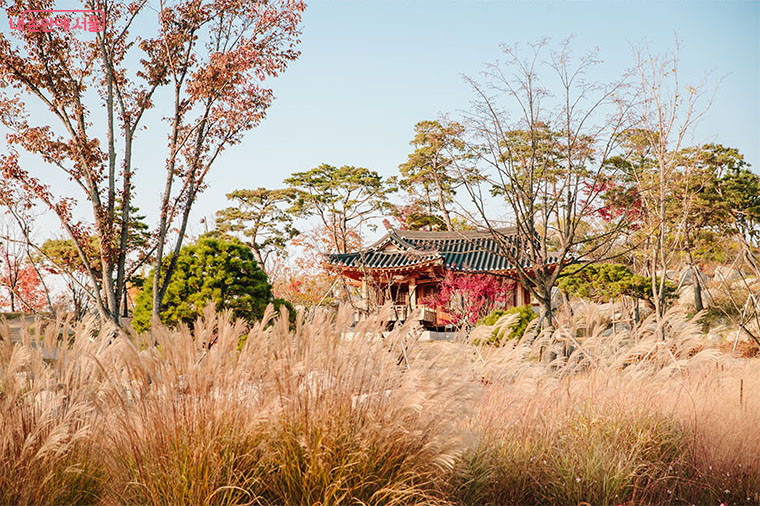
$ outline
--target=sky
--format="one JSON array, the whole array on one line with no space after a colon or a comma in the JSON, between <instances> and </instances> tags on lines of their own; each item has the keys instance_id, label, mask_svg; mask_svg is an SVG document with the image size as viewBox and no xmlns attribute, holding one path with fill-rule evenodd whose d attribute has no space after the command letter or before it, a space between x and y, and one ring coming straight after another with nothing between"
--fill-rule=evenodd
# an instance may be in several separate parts
<instances>
[{"instance_id":1,"label":"sky","mask_svg":"<svg viewBox=\"0 0 760 506\"><path fill-rule=\"evenodd\" d=\"M699 82L708 71L714 82L723 79L712 107L695 131L695 142L718 142L738 148L758 171L760 164L760 2L711 1L629 2L527 2L400 0L393 1L317 0L310 3L304 16L300 58L283 74L270 82L276 97L265 121L219 159L209 177L209 188L198 199L191 222L191 233L201 233L199 220L228 205L224 194L240 188L278 187L291 172L307 170L321 164L365 166L385 176L395 175L409 152L414 123L448 113L454 120L467 109L474 94L462 76L478 77L485 64L499 59L501 44L527 44L548 36L558 42L572 34L578 53L597 47L603 61L601 78L613 78L633 64L632 47L646 43L655 54L673 50L675 37L680 40L681 78L684 85ZM156 220L156 208L160 195L165 142L160 116L172 104L159 102L138 146L137 164L142 170L135 182L140 193L137 203L152 223ZM50 184L71 184L51 173Z\"/></svg>"},{"instance_id":2,"label":"sky","mask_svg":"<svg viewBox=\"0 0 760 506\"><path fill-rule=\"evenodd\" d=\"M310 169L322 163L365 166L384 175L394 175L409 153L414 123L448 113L455 118L467 109L474 95L462 76L478 76L486 64L500 58L500 44L525 44L548 36L558 42L572 34L578 52L598 47L603 69L611 79L633 63L632 48L645 42L655 54L673 50L675 37L680 40L681 72L683 84L699 82L708 71L713 82L723 79L711 109L696 129L695 142L711 141L738 147L755 169L760 171L760 2L610 2L382 1L322 1L312 2L305 12L300 57L273 85L277 97L264 123L249 134L245 142L227 152L212 174L210 188L198 203L196 216L209 215L224 204L225 193L242 187L276 187L292 172Z\"/></svg>"}]
</instances>

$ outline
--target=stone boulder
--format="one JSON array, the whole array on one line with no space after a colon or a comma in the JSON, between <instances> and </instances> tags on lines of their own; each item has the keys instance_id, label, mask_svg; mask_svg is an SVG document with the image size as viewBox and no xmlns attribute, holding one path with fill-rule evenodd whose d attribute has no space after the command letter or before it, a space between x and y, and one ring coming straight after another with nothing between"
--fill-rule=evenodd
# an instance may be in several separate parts
<instances>
[{"instance_id":1,"label":"stone boulder","mask_svg":"<svg viewBox=\"0 0 760 506\"><path fill-rule=\"evenodd\" d=\"M714 270L714 274L713 279L717 282L733 282L741 279L741 272L734 268L727 266L717 266Z\"/></svg>"},{"instance_id":2,"label":"stone boulder","mask_svg":"<svg viewBox=\"0 0 760 506\"><path fill-rule=\"evenodd\" d=\"M694 274L692 269L686 268L679 273L678 280L678 284L681 286L689 286L694 284ZM711 277L707 275L700 271L699 274L699 278L703 286L711 280Z\"/></svg>"}]
</instances>

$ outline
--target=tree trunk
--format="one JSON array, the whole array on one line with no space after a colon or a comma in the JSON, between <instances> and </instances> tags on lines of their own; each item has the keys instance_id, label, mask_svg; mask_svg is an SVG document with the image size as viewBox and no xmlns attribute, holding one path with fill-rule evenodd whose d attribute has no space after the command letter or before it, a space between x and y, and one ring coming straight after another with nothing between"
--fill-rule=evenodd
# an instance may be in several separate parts
<instances>
[{"instance_id":1,"label":"tree trunk","mask_svg":"<svg viewBox=\"0 0 760 506\"><path fill-rule=\"evenodd\" d=\"M180 130L181 116L180 93L182 80L185 75L181 75L179 82L175 76L174 103L174 116L172 122L172 131L170 145L170 155L166 170L166 178L165 185L161 200L159 225L157 237L157 245L152 292L152 304L151 327L160 322L162 260L164 255L164 248L169 226L169 213L171 202L171 195L175 174L176 160L179 155L178 139Z\"/></svg>"},{"instance_id":2,"label":"tree trunk","mask_svg":"<svg viewBox=\"0 0 760 506\"><path fill-rule=\"evenodd\" d=\"M552 285L546 286L539 281L539 286L535 286L535 294L540 306L540 311L539 324L536 329L540 331L547 330L553 333L554 327L553 318L552 299L551 295Z\"/></svg>"},{"instance_id":3,"label":"tree trunk","mask_svg":"<svg viewBox=\"0 0 760 506\"><path fill-rule=\"evenodd\" d=\"M696 312L701 312L704 308L702 293L702 288L700 274L699 270L694 261L692 253L692 244L690 235L687 228L686 243L686 251L689 267L694 278L693 284L694 288L694 300Z\"/></svg>"},{"instance_id":4,"label":"tree trunk","mask_svg":"<svg viewBox=\"0 0 760 506\"><path fill-rule=\"evenodd\" d=\"M252 250L254 257L258 264L261 270L266 272L264 265L264 261L259 248L252 244L251 250Z\"/></svg>"},{"instance_id":5,"label":"tree trunk","mask_svg":"<svg viewBox=\"0 0 760 506\"><path fill-rule=\"evenodd\" d=\"M80 297L76 292L76 287L70 288L72 295L72 299L74 308L75 318L77 321L83 317L84 313Z\"/></svg>"},{"instance_id":6,"label":"tree trunk","mask_svg":"<svg viewBox=\"0 0 760 506\"><path fill-rule=\"evenodd\" d=\"M542 325L541 330L547 330L554 331L553 316L553 311L551 305L551 297L544 301L543 297L540 301L541 309Z\"/></svg>"},{"instance_id":7,"label":"tree trunk","mask_svg":"<svg viewBox=\"0 0 760 506\"><path fill-rule=\"evenodd\" d=\"M650 266L652 294L652 301L658 330L663 328L661 324L665 313L665 296L664 285L667 265L664 261L664 257L662 254L662 243L664 234L661 227L658 236L655 240ZM661 340L665 341L665 334L663 330L660 334ZM658 280L658 272L661 274Z\"/></svg>"},{"instance_id":8,"label":"tree trunk","mask_svg":"<svg viewBox=\"0 0 760 506\"><path fill-rule=\"evenodd\" d=\"M564 301L565 299L565 304L567 305L569 312L571 316L574 316L574 312L572 307L570 298L568 294L567 293L563 293Z\"/></svg>"},{"instance_id":9,"label":"tree trunk","mask_svg":"<svg viewBox=\"0 0 760 506\"><path fill-rule=\"evenodd\" d=\"M453 231L454 229L451 217L445 203L443 193L440 184L438 184L439 191L438 192L438 196L439 206L441 210L443 216L447 231Z\"/></svg>"},{"instance_id":10,"label":"tree trunk","mask_svg":"<svg viewBox=\"0 0 760 506\"><path fill-rule=\"evenodd\" d=\"M699 269L694 265L692 269L692 274L694 277L694 299L696 312L704 311L704 307L702 295L702 288Z\"/></svg>"}]
</instances>

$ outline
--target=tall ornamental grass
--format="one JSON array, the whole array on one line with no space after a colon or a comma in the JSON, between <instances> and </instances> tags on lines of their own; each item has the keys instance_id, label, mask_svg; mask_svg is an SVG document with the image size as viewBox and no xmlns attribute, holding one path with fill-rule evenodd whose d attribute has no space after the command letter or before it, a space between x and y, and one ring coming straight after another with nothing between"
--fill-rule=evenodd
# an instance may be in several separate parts
<instances>
[{"instance_id":1,"label":"tall ornamental grass","mask_svg":"<svg viewBox=\"0 0 760 506\"><path fill-rule=\"evenodd\" d=\"M705 342L699 326L677 312L664 318L666 340L653 321L609 335L597 307L591 306L572 315L561 315L559 328L551 335L529 328L523 338L495 346L471 344L514 322L506 318L477 329L466 343L422 343L411 326L384 334L383 314L352 327L348 310L299 315L294 325L270 309L260 323L250 328L210 309L192 328L155 329L152 335L125 335L89 319L75 325L63 320L27 327L20 342L11 342L7 327L0 332L0 504L311 505L365 504L370 505L716 504L760 504L760 362L724 353Z\"/></svg>"}]
</instances>

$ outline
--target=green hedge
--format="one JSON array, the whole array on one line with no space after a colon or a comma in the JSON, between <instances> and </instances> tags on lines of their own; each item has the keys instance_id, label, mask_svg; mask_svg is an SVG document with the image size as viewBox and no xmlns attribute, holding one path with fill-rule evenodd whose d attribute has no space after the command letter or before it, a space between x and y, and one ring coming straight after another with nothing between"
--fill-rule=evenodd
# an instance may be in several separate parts
<instances>
[{"instance_id":1,"label":"green hedge","mask_svg":"<svg viewBox=\"0 0 760 506\"><path fill-rule=\"evenodd\" d=\"M529 323L538 316L532 309L530 305L523 305L510 308L503 310L495 310L478 322L477 326L484 325L494 326L503 316L510 315L518 315L518 319L513 324L494 329L492 334L485 344L500 345L505 338L504 334L509 329L509 333L506 337L507 340L522 338Z\"/></svg>"}]
</instances>

